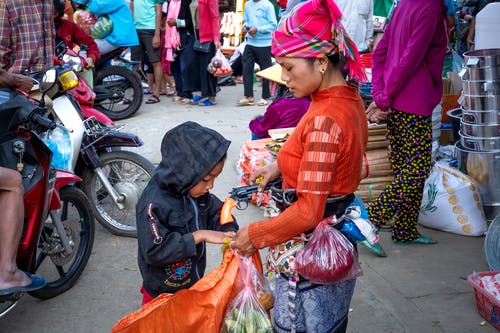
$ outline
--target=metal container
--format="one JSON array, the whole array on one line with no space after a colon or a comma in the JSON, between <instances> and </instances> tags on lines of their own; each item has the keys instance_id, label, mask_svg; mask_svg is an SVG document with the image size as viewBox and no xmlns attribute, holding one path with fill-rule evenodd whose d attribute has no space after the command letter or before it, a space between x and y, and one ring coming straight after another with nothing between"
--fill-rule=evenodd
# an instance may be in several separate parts
<instances>
[{"instance_id":1,"label":"metal container","mask_svg":"<svg viewBox=\"0 0 500 333\"><path fill-rule=\"evenodd\" d=\"M466 149L477 151L500 151L500 137L483 137L467 136L460 132L460 142L462 146Z\"/></svg>"},{"instance_id":2,"label":"metal container","mask_svg":"<svg viewBox=\"0 0 500 333\"><path fill-rule=\"evenodd\" d=\"M482 95L466 94L464 93L460 99L460 103L465 110L500 110L500 94L492 94Z\"/></svg>"},{"instance_id":3,"label":"metal container","mask_svg":"<svg viewBox=\"0 0 500 333\"><path fill-rule=\"evenodd\" d=\"M479 68L486 67L496 67L500 66L500 49L480 49L478 50L468 51L463 54L464 58L464 63L467 68L473 67Z\"/></svg>"},{"instance_id":4,"label":"metal container","mask_svg":"<svg viewBox=\"0 0 500 333\"><path fill-rule=\"evenodd\" d=\"M458 141L455 145L458 165L458 169L472 178L475 182L479 189L483 205L500 205L500 151L474 151L464 148Z\"/></svg>"},{"instance_id":5,"label":"metal container","mask_svg":"<svg viewBox=\"0 0 500 333\"><path fill-rule=\"evenodd\" d=\"M500 65L495 67L465 67L460 71L459 75L463 80L478 81L492 81L500 79Z\"/></svg>"},{"instance_id":6,"label":"metal container","mask_svg":"<svg viewBox=\"0 0 500 333\"><path fill-rule=\"evenodd\" d=\"M496 95L500 95L500 80L494 81L476 81L462 80L462 86L464 94L473 95L491 95L489 94Z\"/></svg>"},{"instance_id":7,"label":"metal container","mask_svg":"<svg viewBox=\"0 0 500 333\"><path fill-rule=\"evenodd\" d=\"M466 123L462 116L461 120L460 129L461 133L467 136L480 137L500 137L500 124L486 125L479 125Z\"/></svg>"},{"instance_id":8,"label":"metal container","mask_svg":"<svg viewBox=\"0 0 500 333\"><path fill-rule=\"evenodd\" d=\"M500 110L488 110L484 111L480 110L468 110L462 109L461 112L464 122L471 124L487 124L491 125L496 124L500 124Z\"/></svg>"}]
</instances>

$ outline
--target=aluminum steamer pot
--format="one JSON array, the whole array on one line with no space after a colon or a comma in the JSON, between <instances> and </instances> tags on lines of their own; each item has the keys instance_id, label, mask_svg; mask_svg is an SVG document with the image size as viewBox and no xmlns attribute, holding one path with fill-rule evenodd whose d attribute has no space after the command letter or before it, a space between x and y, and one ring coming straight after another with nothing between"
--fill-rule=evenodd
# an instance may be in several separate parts
<instances>
[{"instance_id":1,"label":"aluminum steamer pot","mask_svg":"<svg viewBox=\"0 0 500 333\"><path fill-rule=\"evenodd\" d=\"M462 146L466 149L477 151L500 151L500 137L483 137L467 136L460 132L460 142Z\"/></svg>"},{"instance_id":2,"label":"aluminum steamer pot","mask_svg":"<svg viewBox=\"0 0 500 333\"><path fill-rule=\"evenodd\" d=\"M479 125L466 123L462 116L461 121L460 128L460 132L467 136L482 137L496 137L500 136L500 125L496 124L490 125Z\"/></svg>"},{"instance_id":3,"label":"aluminum steamer pot","mask_svg":"<svg viewBox=\"0 0 500 333\"><path fill-rule=\"evenodd\" d=\"M496 124L500 124L500 110L488 110L484 111L480 110L468 110L462 109L461 112L464 122L471 124L476 124L481 125L486 124L491 125Z\"/></svg>"}]
</instances>

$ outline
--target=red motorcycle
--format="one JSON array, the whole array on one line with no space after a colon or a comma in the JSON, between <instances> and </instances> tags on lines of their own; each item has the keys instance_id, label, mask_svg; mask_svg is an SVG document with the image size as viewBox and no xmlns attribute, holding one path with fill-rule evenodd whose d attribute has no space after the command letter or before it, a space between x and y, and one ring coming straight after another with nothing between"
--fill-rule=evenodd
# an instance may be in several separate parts
<instances>
[{"instance_id":1,"label":"red motorcycle","mask_svg":"<svg viewBox=\"0 0 500 333\"><path fill-rule=\"evenodd\" d=\"M49 299L66 291L72 287L81 275L90 257L93 245L95 225L90 202L83 191L71 185L82 180L79 177L69 172L54 169L51 165L52 152L40 138L39 133L55 129L56 123L43 116L47 111L43 103L45 92L42 96L41 102L34 101L19 92L7 89L0 89L0 157L0 165L21 171L25 191L24 198L25 216L23 234L18 248L17 265L22 270L45 277L47 284L41 289L28 292L31 296L41 299ZM23 295L23 291L0 296L0 318L14 307Z\"/></svg>"}]
</instances>

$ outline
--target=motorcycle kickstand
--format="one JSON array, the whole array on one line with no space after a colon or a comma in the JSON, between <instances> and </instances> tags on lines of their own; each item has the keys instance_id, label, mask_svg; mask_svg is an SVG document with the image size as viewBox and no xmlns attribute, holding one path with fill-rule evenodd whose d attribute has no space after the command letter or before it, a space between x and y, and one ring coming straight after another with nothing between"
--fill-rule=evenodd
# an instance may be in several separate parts
<instances>
[{"instance_id":1,"label":"motorcycle kickstand","mask_svg":"<svg viewBox=\"0 0 500 333\"><path fill-rule=\"evenodd\" d=\"M51 219L58 233L66 255L72 254L73 250L74 242L70 240L67 234L62 221L61 220L58 214L56 214L56 211L51 211L50 214Z\"/></svg>"},{"instance_id":2,"label":"motorcycle kickstand","mask_svg":"<svg viewBox=\"0 0 500 333\"><path fill-rule=\"evenodd\" d=\"M96 168L94 171L97 175L108 192L113 200L116 204L120 210L123 210L125 207L123 203L125 199L125 197L117 192L110 182L106 175L104 173L102 169L103 168Z\"/></svg>"}]
</instances>

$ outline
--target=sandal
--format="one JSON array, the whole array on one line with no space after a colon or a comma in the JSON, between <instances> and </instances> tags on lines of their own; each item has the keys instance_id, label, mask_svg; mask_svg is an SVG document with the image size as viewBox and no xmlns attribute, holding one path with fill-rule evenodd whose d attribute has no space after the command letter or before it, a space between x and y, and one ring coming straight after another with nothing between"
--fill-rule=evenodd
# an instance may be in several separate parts
<instances>
[{"instance_id":1,"label":"sandal","mask_svg":"<svg viewBox=\"0 0 500 333\"><path fill-rule=\"evenodd\" d=\"M183 98L178 102L181 104L186 105L191 104L191 99L189 98Z\"/></svg>"},{"instance_id":2,"label":"sandal","mask_svg":"<svg viewBox=\"0 0 500 333\"><path fill-rule=\"evenodd\" d=\"M408 245L413 244L428 245L437 244L437 241L436 241L429 237L422 235L416 239L411 241L394 241L394 244L399 245Z\"/></svg>"},{"instance_id":3,"label":"sandal","mask_svg":"<svg viewBox=\"0 0 500 333\"><path fill-rule=\"evenodd\" d=\"M197 104L200 106L215 106L217 103L210 100L210 99L207 98Z\"/></svg>"},{"instance_id":4,"label":"sandal","mask_svg":"<svg viewBox=\"0 0 500 333\"><path fill-rule=\"evenodd\" d=\"M148 89L144 89L143 92L145 95L150 95L151 93L152 92Z\"/></svg>"},{"instance_id":5,"label":"sandal","mask_svg":"<svg viewBox=\"0 0 500 333\"><path fill-rule=\"evenodd\" d=\"M145 103L146 104L155 104L160 102L160 100L159 96L157 96L153 94L154 95L151 95Z\"/></svg>"},{"instance_id":6,"label":"sandal","mask_svg":"<svg viewBox=\"0 0 500 333\"><path fill-rule=\"evenodd\" d=\"M249 98L244 98L242 99L238 101L237 101L236 105L239 106L252 106L254 105L254 101L252 100L247 99Z\"/></svg>"},{"instance_id":7,"label":"sandal","mask_svg":"<svg viewBox=\"0 0 500 333\"><path fill-rule=\"evenodd\" d=\"M269 104L269 101L265 99L261 99L257 104L259 106L265 106Z\"/></svg>"},{"instance_id":8,"label":"sandal","mask_svg":"<svg viewBox=\"0 0 500 333\"><path fill-rule=\"evenodd\" d=\"M199 95L194 95L192 99L190 100L190 104L195 105L202 101L205 98Z\"/></svg>"}]
</instances>

